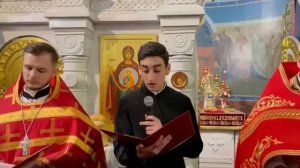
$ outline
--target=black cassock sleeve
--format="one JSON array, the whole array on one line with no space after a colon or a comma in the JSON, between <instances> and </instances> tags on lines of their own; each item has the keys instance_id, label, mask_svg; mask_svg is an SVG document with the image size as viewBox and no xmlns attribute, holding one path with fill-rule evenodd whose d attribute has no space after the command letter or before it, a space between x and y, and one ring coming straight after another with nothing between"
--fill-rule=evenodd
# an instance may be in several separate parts
<instances>
[{"instance_id":1,"label":"black cassock sleeve","mask_svg":"<svg viewBox=\"0 0 300 168\"><path fill-rule=\"evenodd\" d=\"M137 158L135 146L129 147L125 147L116 141L113 142L114 148L114 153L116 157L120 164L121 164L128 167L139 167L138 165L142 165L142 161ZM128 108L127 103L127 99L122 99L120 102L118 112L116 116L115 127L115 132L123 134L131 135L133 134L130 121Z\"/></svg>"}]
</instances>

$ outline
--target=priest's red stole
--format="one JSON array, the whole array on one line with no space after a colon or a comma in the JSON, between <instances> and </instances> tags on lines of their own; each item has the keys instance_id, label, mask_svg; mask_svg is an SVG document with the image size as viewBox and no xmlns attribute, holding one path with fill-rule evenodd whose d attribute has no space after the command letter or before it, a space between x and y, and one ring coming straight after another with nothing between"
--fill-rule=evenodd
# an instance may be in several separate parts
<instances>
[{"instance_id":1,"label":"priest's red stole","mask_svg":"<svg viewBox=\"0 0 300 168\"><path fill-rule=\"evenodd\" d=\"M240 139L236 155L236 161L235 168L263 168L265 163L272 157L280 155L286 155L295 156L300 155L300 136L299 132L300 126L300 92L290 88L290 80L300 71L295 62L289 62L287 63L282 63L267 85L261 97L245 122L244 122L243 127L240 133Z\"/></svg>"}]
</instances>

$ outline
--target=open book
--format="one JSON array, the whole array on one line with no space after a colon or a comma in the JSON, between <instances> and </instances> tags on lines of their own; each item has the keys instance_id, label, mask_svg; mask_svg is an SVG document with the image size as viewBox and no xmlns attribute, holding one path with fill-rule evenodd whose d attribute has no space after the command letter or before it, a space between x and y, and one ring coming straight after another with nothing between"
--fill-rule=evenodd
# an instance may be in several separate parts
<instances>
[{"instance_id":1,"label":"open book","mask_svg":"<svg viewBox=\"0 0 300 168\"><path fill-rule=\"evenodd\" d=\"M165 136L171 135L172 139L171 140L165 148L160 152L161 154L169 151L175 148L186 141L187 140L195 134L195 131L191 117L190 112L185 112L179 116L168 123L164 125L164 126L154 133L144 138L141 138L129 135L126 135L105 130L101 129L100 130L104 133L111 137L113 140L117 141L124 146L128 147L133 145L135 146L141 143L145 146L151 145L152 144L158 140L160 136L167 137Z\"/></svg>"},{"instance_id":2,"label":"open book","mask_svg":"<svg viewBox=\"0 0 300 168\"><path fill-rule=\"evenodd\" d=\"M48 145L39 150L33 154L31 155L27 158L18 164L12 167L15 168L21 168L29 162L33 161L38 158L41 157L51 149L52 150L56 150L51 148L54 148L52 147L58 144L51 144L49 145Z\"/></svg>"}]
</instances>

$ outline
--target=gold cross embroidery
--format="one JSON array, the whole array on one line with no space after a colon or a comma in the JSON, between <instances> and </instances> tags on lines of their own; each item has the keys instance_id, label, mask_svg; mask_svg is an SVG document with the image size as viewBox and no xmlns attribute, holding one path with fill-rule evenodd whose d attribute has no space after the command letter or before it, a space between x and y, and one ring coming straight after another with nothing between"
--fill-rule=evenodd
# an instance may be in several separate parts
<instances>
[{"instance_id":1,"label":"gold cross embroidery","mask_svg":"<svg viewBox=\"0 0 300 168\"><path fill-rule=\"evenodd\" d=\"M90 138L89 137L90 134L92 129L90 126L89 128L86 134L85 135L82 131L81 134L81 135L84 139L84 143L90 142L92 145L94 142L95 141Z\"/></svg>"},{"instance_id":2,"label":"gold cross embroidery","mask_svg":"<svg viewBox=\"0 0 300 168\"><path fill-rule=\"evenodd\" d=\"M55 126L55 119L53 118L51 118L51 122L50 129L45 129L41 130L41 134L50 134L51 138L54 138L55 134L55 133L59 133L64 132L64 128L62 128L56 129Z\"/></svg>"},{"instance_id":3,"label":"gold cross embroidery","mask_svg":"<svg viewBox=\"0 0 300 168\"><path fill-rule=\"evenodd\" d=\"M11 134L10 127L10 125L8 124L6 124L6 130L4 131L6 131L5 135L1 136L0 139L0 140L5 139L5 142L9 142L11 138L21 137L20 136L20 134L19 133Z\"/></svg>"}]
</instances>

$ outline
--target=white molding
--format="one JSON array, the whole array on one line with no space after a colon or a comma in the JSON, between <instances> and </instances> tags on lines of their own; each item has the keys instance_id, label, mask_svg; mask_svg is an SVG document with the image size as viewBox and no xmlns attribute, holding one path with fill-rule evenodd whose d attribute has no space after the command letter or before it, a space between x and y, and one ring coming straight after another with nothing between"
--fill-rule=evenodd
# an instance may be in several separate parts
<instances>
[{"instance_id":1,"label":"white molding","mask_svg":"<svg viewBox=\"0 0 300 168\"><path fill-rule=\"evenodd\" d=\"M33 1L22 0L20 1L0 1L0 13L36 13L43 12L48 9L52 7L52 0Z\"/></svg>"},{"instance_id":2,"label":"white molding","mask_svg":"<svg viewBox=\"0 0 300 168\"><path fill-rule=\"evenodd\" d=\"M70 7L77 6L81 6L83 5L83 1L85 0L53 0L55 6L60 7Z\"/></svg>"},{"instance_id":3,"label":"white molding","mask_svg":"<svg viewBox=\"0 0 300 168\"><path fill-rule=\"evenodd\" d=\"M170 5L185 4L197 4L198 2L198 0L164 0L165 4Z\"/></svg>"},{"instance_id":4,"label":"white molding","mask_svg":"<svg viewBox=\"0 0 300 168\"><path fill-rule=\"evenodd\" d=\"M163 1L161 0L92 0L91 3L91 8L93 11L102 12L116 13L125 12L133 12L152 11L156 11L162 4L163 6Z\"/></svg>"},{"instance_id":5,"label":"white molding","mask_svg":"<svg viewBox=\"0 0 300 168\"><path fill-rule=\"evenodd\" d=\"M233 164L234 160L234 158L230 157L223 157L219 156L209 157L203 156L205 157L200 156L199 161L200 159L200 164L202 163L206 163L221 164Z\"/></svg>"}]
</instances>

